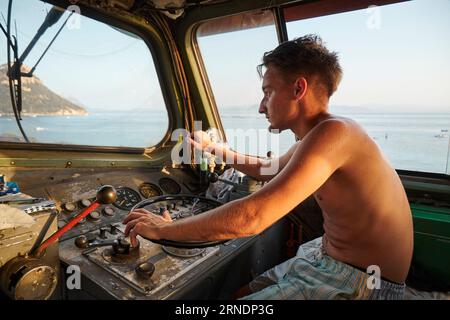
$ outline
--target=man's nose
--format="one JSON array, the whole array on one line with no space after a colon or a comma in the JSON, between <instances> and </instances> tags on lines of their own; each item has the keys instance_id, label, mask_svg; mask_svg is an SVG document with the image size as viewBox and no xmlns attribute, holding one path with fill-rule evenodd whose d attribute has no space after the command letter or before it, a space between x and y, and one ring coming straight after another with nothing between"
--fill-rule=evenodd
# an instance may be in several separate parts
<instances>
[{"instance_id":1,"label":"man's nose","mask_svg":"<svg viewBox=\"0 0 450 320\"><path fill-rule=\"evenodd\" d=\"M262 114L267 112L265 111L267 110L265 104L265 99L264 97L261 101L258 112Z\"/></svg>"}]
</instances>

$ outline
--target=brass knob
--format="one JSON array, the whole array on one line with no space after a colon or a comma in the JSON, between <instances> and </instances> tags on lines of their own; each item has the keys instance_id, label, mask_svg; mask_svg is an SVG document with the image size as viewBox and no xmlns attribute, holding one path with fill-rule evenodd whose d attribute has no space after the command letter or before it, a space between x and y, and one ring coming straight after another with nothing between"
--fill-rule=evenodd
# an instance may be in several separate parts
<instances>
[{"instance_id":1,"label":"brass knob","mask_svg":"<svg viewBox=\"0 0 450 320\"><path fill-rule=\"evenodd\" d=\"M149 279L153 274L155 270L155 268L154 264L148 261L140 264L135 268L135 273L136 271L137 276L143 279Z\"/></svg>"},{"instance_id":2,"label":"brass knob","mask_svg":"<svg viewBox=\"0 0 450 320\"><path fill-rule=\"evenodd\" d=\"M99 203L104 204L109 204L114 203L117 197L117 195L116 191L114 187L110 185L104 185L99 188L99 189L97 193L96 199Z\"/></svg>"}]
</instances>

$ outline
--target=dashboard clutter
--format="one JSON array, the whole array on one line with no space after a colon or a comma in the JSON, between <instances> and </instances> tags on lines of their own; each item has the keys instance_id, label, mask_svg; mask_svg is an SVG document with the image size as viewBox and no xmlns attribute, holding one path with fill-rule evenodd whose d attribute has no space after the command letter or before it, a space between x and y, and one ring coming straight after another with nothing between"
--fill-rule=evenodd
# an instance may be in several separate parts
<instances>
[{"instance_id":1,"label":"dashboard clutter","mask_svg":"<svg viewBox=\"0 0 450 320\"><path fill-rule=\"evenodd\" d=\"M224 171L222 175L219 178L217 182L210 184L208 189L206 193L206 197L210 198L215 199L222 202L226 202L230 201L231 193L237 189L238 184L243 180L244 174L238 171L233 168L231 168Z\"/></svg>"},{"instance_id":2,"label":"dashboard clutter","mask_svg":"<svg viewBox=\"0 0 450 320\"><path fill-rule=\"evenodd\" d=\"M5 175L1 174L0 175L0 196L3 196L9 194L16 194L20 192L20 189L17 183L13 181L8 182L6 179Z\"/></svg>"}]
</instances>

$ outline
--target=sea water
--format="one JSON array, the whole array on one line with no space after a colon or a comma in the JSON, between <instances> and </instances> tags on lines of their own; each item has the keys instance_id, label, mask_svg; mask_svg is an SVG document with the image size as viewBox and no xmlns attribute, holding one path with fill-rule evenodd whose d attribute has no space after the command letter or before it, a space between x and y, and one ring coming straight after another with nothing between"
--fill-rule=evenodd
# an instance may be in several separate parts
<instances>
[{"instance_id":1,"label":"sea water","mask_svg":"<svg viewBox=\"0 0 450 320\"><path fill-rule=\"evenodd\" d=\"M352 118L362 125L369 135L380 147L395 168L399 169L429 172L445 173L449 174L450 118L450 113L355 113L342 115ZM168 116L160 110L144 110L146 111L112 112L95 112L85 116L38 116L34 117L24 116L21 122L30 140L35 142L91 145L141 147L147 147L158 143L164 136L168 128ZM267 133L268 123L264 116L257 114L256 110L242 109L235 110L222 110L221 115L222 124L227 133L230 145L240 152L265 156L266 152L270 150L277 156L285 153L295 141L294 135L288 131L283 132L276 137L269 135L265 137L259 133ZM5 140L13 140L20 136L14 117L2 115L0 119L0 136ZM245 145L238 143L233 136L236 132L240 135L249 134L249 142ZM254 131L258 132L256 143Z\"/></svg>"}]
</instances>

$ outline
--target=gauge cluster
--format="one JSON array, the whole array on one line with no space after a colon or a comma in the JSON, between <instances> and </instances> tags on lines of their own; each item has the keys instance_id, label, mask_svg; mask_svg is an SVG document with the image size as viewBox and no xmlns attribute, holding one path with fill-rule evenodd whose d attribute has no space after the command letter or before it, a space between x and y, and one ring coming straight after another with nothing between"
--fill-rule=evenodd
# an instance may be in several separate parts
<instances>
[{"instance_id":1,"label":"gauge cluster","mask_svg":"<svg viewBox=\"0 0 450 320\"><path fill-rule=\"evenodd\" d=\"M181 193L182 189L179 183L174 180L173 178L163 177L158 180L158 184L147 182L142 183L138 188L139 192L144 199L148 199L166 194L167 195L176 195Z\"/></svg>"},{"instance_id":2,"label":"gauge cluster","mask_svg":"<svg viewBox=\"0 0 450 320\"><path fill-rule=\"evenodd\" d=\"M181 191L181 187L174 179L164 177L159 179L159 185L164 192L168 194L173 194L171 195L179 194Z\"/></svg>"},{"instance_id":3,"label":"gauge cluster","mask_svg":"<svg viewBox=\"0 0 450 320\"><path fill-rule=\"evenodd\" d=\"M156 185L152 183L144 182L146 183L142 183L139 187L139 191L142 196L147 199L150 198L158 196L161 196L163 193L163 191Z\"/></svg>"},{"instance_id":4,"label":"gauge cluster","mask_svg":"<svg viewBox=\"0 0 450 320\"><path fill-rule=\"evenodd\" d=\"M80 221L77 226L62 236L62 239L70 238L75 234L86 232L93 228L106 227L111 227L111 224L122 220L124 216L128 214L133 207L144 199L150 199L166 195L176 195L182 193L182 188L178 182L171 178L165 177L154 177L149 181L145 181L137 185L122 181L121 184L111 184L116 188L117 196L116 201L109 205L102 205L85 218ZM61 203L62 213L58 220L58 226L62 227L91 204L95 199L95 197L84 197L75 201L69 201Z\"/></svg>"},{"instance_id":5,"label":"gauge cluster","mask_svg":"<svg viewBox=\"0 0 450 320\"><path fill-rule=\"evenodd\" d=\"M142 200L142 199L138 192L128 187L119 187L116 189L117 193L117 197L116 201L112 204L118 208L125 210L129 210L138 203Z\"/></svg>"},{"instance_id":6,"label":"gauge cluster","mask_svg":"<svg viewBox=\"0 0 450 320\"><path fill-rule=\"evenodd\" d=\"M159 179L158 184L150 182L145 182L141 184L136 188L138 191L128 186L116 186L117 198L113 205L117 208L128 211L138 203L144 199L148 199L164 195L176 195L181 193L182 189L180 185L173 179L164 177ZM62 205L62 207L66 213L72 213L85 208L89 206L95 199L85 198L75 202L67 202ZM115 210L110 206L103 209L105 216L112 216Z\"/></svg>"}]
</instances>

